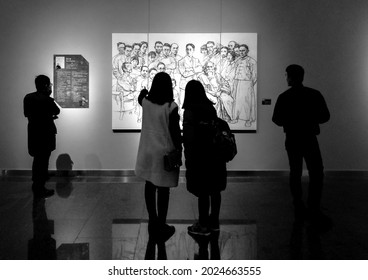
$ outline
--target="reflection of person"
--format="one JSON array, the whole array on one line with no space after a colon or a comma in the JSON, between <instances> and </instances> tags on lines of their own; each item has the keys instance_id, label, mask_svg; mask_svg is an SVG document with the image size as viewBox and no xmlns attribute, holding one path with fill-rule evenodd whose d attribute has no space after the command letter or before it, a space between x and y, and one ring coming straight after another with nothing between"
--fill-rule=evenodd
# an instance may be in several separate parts
<instances>
[{"instance_id":1,"label":"reflection of person","mask_svg":"<svg viewBox=\"0 0 368 280\"><path fill-rule=\"evenodd\" d=\"M33 260L57 260L56 241L51 236L54 229L50 227L50 223L47 216L44 198L34 197L33 200L32 214L33 228L33 237L28 243L28 259Z\"/></svg>"},{"instance_id":2,"label":"reflection of person","mask_svg":"<svg viewBox=\"0 0 368 280\"><path fill-rule=\"evenodd\" d=\"M221 202L221 193L226 187L227 174L226 167L226 162L218 159L213 150L212 141L214 133L209 123L217 117L213 104L207 97L202 84L199 81L193 80L186 85L184 104L183 138L186 172L187 189L198 198L199 221L188 228L188 231L193 234L204 235L210 235L212 231L219 231L219 217Z\"/></svg>"},{"instance_id":3,"label":"reflection of person","mask_svg":"<svg viewBox=\"0 0 368 280\"><path fill-rule=\"evenodd\" d=\"M304 219L305 207L302 198L302 187L301 180L304 157L309 173L309 177L308 210L313 220L318 221L319 218L323 217L320 212L320 205L324 176L322 159L318 142L317 136L320 132L319 124L327 122L330 116L326 103L322 95L319 91L303 86L304 70L300 65L291 65L286 68L287 82L290 88L279 96L276 103L272 119L275 124L282 126L286 135L286 140L285 144L289 160L290 168L290 186L293 199L296 220Z\"/></svg>"},{"instance_id":4,"label":"reflection of person","mask_svg":"<svg viewBox=\"0 0 368 280\"><path fill-rule=\"evenodd\" d=\"M178 186L179 172L179 168L169 172L164 169L164 155L176 149L181 152L181 137L179 123L178 107L173 98L173 93L171 79L166 72L160 72L155 75L150 91L143 90L137 100L143 109L142 128L135 170L136 175L146 180L145 189L145 197L146 205L149 217L149 223L148 227L150 236L155 236L161 241L169 239L175 233L175 228L166 224L166 217L168 211L170 188Z\"/></svg>"},{"instance_id":5,"label":"reflection of person","mask_svg":"<svg viewBox=\"0 0 368 280\"><path fill-rule=\"evenodd\" d=\"M48 197L53 195L54 191L45 188L45 184L48 178L48 171L49 159L52 151L55 150L56 144L56 136L57 130L54 121L60 112L59 108L50 96L52 92L50 80L47 76L40 75L35 78L35 83L37 91L26 95L24 99L24 114L28 119L28 148L29 154L33 157L32 174L32 179L33 183L32 188L34 195L38 197Z\"/></svg>"},{"instance_id":6,"label":"reflection of person","mask_svg":"<svg viewBox=\"0 0 368 280\"><path fill-rule=\"evenodd\" d=\"M239 120L245 120L245 127L250 127L252 123L256 121L256 99L254 87L257 81L257 68L256 61L252 58L248 56L249 49L247 45L243 44L239 48L240 56L236 62L235 68L234 87L234 93L233 122L237 122Z\"/></svg>"}]
</instances>

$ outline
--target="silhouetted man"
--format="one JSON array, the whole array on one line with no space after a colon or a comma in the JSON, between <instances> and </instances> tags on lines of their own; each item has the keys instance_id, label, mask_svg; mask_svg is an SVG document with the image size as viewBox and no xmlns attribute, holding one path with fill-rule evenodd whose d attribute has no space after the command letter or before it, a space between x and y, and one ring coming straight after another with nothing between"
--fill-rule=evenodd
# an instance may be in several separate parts
<instances>
[{"instance_id":1,"label":"silhouetted man","mask_svg":"<svg viewBox=\"0 0 368 280\"><path fill-rule=\"evenodd\" d=\"M309 174L309 185L307 205L308 207L308 215L313 222L319 222L323 216L320 211L320 204L323 185L324 173L324 168L317 138L317 136L320 132L319 124L327 122L330 118L330 114L325 101L321 93L314 89L303 86L304 70L300 65L291 65L286 68L287 83L290 88L286 91L279 95L274 110L272 121L279 126L282 126L286 135L285 145L289 160L290 170L290 186L293 199L296 220L303 219L305 214L305 207L302 198L302 188L301 181L303 165L303 159L305 160Z\"/></svg>"},{"instance_id":2,"label":"silhouetted man","mask_svg":"<svg viewBox=\"0 0 368 280\"><path fill-rule=\"evenodd\" d=\"M48 171L49 159L52 151L55 150L56 144L56 135L57 131L54 122L60 112L59 108L50 96L52 92L50 80L47 76L40 75L35 78L35 83L37 91L26 95L24 99L24 114L28 119L28 148L29 154L33 157L32 174L32 179L33 183L32 188L34 195L38 197L48 197L54 195L54 190L49 190L45 188L45 184L48 178Z\"/></svg>"}]
</instances>

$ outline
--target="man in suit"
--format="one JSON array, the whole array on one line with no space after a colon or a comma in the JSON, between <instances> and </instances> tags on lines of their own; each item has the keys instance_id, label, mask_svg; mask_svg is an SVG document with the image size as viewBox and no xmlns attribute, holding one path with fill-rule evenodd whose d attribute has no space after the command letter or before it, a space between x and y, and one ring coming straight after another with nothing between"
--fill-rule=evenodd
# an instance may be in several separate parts
<instances>
[{"instance_id":1,"label":"man in suit","mask_svg":"<svg viewBox=\"0 0 368 280\"><path fill-rule=\"evenodd\" d=\"M51 153L56 147L56 136L57 130L54 121L57 117L60 111L53 98L51 98L52 88L49 77L44 75L40 75L35 78L35 83L37 91L26 95L24 99L24 114L28 119L28 148L29 154L33 157L32 174L32 180L33 182L32 189L35 196L45 198L54 195L54 190L49 190L45 188L45 184L48 178L48 170L49 160Z\"/></svg>"}]
</instances>

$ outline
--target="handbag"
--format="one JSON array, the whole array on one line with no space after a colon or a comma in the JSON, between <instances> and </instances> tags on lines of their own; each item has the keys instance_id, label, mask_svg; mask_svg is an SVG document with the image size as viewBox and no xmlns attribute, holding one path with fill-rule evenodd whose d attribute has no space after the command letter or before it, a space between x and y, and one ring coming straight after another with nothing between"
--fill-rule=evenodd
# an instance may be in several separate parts
<instances>
[{"instance_id":1,"label":"handbag","mask_svg":"<svg viewBox=\"0 0 368 280\"><path fill-rule=\"evenodd\" d=\"M182 161L181 158L182 156L180 151L176 149L164 155L164 169L169 172L170 172L178 168L182 165Z\"/></svg>"}]
</instances>

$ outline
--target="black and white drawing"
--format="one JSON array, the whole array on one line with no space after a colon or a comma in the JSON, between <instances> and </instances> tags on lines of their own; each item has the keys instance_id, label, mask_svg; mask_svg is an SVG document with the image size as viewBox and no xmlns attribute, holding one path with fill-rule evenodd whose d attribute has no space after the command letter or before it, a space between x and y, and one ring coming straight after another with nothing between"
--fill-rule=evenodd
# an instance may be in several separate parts
<instances>
[{"instance_id":1,"label":"black and white drawing","mask_svg":"<svg viewBox=\"0 0 368 280\"><path fill-rule=\"evenodd\" d=\"M138 33L112 33L112 130L141 130L142 112L137 100L140 91L144 88L149 89L156 72L166 71L172 78L175 101L181 109L183 103L186 83L193 79L199 80L203 85L209 98L213 103L219 117L228 122L233 131L256 131L257 127L257 33L152 33L148 34ZM183 112L180 108L179 113L182 119Z\"/></svg>"}]
</instances>

